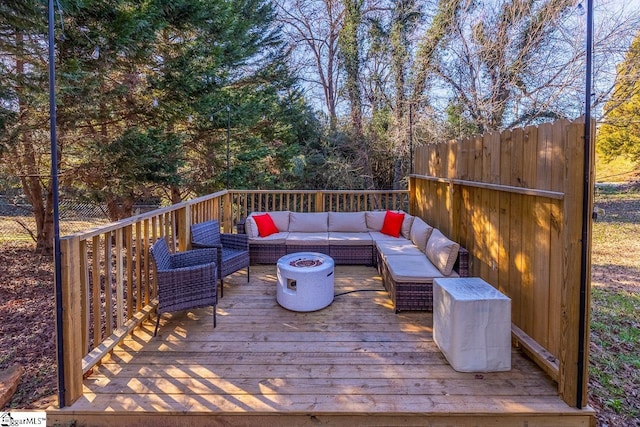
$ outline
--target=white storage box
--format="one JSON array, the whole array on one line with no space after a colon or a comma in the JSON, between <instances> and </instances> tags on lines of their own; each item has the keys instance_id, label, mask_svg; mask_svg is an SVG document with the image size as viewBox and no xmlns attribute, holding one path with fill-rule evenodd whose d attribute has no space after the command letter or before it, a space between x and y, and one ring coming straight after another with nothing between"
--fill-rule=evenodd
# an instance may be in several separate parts
<instances>
[{"instance_id":1,"label":"white storage box","mask_svg":"<svg viewBox=\"0 0 640 427\"><path fill-rule=\"evenodd\" d=\"M511 369L511 300L480 278L435 278L433 285L434 300L433 317L433 332L434 340L451 365L456 371L471 372L507 371Z\"/></svg>"}]
</instances>

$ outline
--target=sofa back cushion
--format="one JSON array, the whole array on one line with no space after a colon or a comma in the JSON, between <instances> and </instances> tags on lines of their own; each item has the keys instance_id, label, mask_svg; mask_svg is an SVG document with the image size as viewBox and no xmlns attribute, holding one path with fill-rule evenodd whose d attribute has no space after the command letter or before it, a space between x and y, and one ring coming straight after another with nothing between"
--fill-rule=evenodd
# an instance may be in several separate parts
<instances>
[{"instance_id":1,"label":"sofa back cushion","mask_svg":"<svg viewBox=\"0 0 640 427\"><path fill-rule=\"evenodd\" d=\"M274 211L269 213L273 220L279 231L280 232L285 232L289 230L290 222L290 211Z\"/></svg>"},{"instance_id":2,"label":"sofa back cushion","mask_svg":"<svg viewBox=\"0 0 640 427\"><path fill-rule=\"evenodd\" d=\"M279 232L279 231L269 212L261 215L253 215L252 218L257 226L259 237L265 237Z\"/></svg>"},{"instance_id":3,"label":"sofa back cushion","mask_svg":"<svg viewBox=\"0 0 640 427\"><path fill-rule=\"evenodd\" d=\"M259 237L259 234L257 225L255 221L252 217L255 214L250 214L247 218L245 222L245 234L247 234L249 238L255 238Z\"/></svg>"},{"instance_id":4,"label":"sofa back cushion","mask_svg":"<svg viewBox=\"0 0 640 427\"><path fill-rule=\"evenodd\" d=\"M382 228L386 214L386 211L365 211L366 225L370 231L380 231Z\"/></svg>"},{"instance_id":5,"label":"sofa back cushion","mask_svg":"<svg viewBox=\"0 0 640 427\"><path fill-rule=\"evenodd\" d=\"M407 239L410 239L410 231L415 217L411 215L405 213L404 219L402 224L401 231L402 236Z\"/></svg>"},{"instance_id":6,"label":"sofa back cushion","mask_svg":"<svg viewBox=\"0 0 640 427\"><path fill-rule=\"evenodd\" d=\"M279 232L284 232L288 231L290 221L289 219L290 215L290 211L271 211L273 212L268 212ZM252 216L257 215L263 215L267 212L252 212L248 217L245 223L245 233L251 238L255 238L259 236L258 228L255 222L252 218Z\"/></svg>"},{"instance_id":7,"label":"sofa back cushion","mask_svg":"<svg viewBox=\"0 0 640 427\"><path fill-rule=\"evenodd\" d=\"M446 238L439 230L434 229L428 240L425 253L430 261L435 265L442 274L446 276L450 275L458 255L460 245Z\"/></svg>"},{"instance_id":8,"label":"sofa back cushion","mask_svg":"<svg viewBox=\"0 0 640 427\"><path fill-rule=\"evenodd\" d=\"M328 232L328 212L316 213L303 213L291 212L290 216L289 231L292 232Z\"/></svg>"},{"instance_id":9,"label":"sofa back cushion","mask_svg":"<svg viewBox=\"0 0 640 427\"><path fill-rule=\"evenodd\" d=\"M426 249L427 242L431 235L433 230L433 228L425 222L419 217L414 217L409 235L410 235L410 240L424 253Z\"/></svg>"},{"instance_id":10,"label":"sofa back cushion","mask_svg":"<svg viewBox=\"0 0 640 427\"><path fill-rule=\"evenodd\" d=\"M367 232L368 230L366 222L365 212L328 212L328 231L333 232Z\"/></svg>"},{"instance_id":11,"label":"sofa back cushion","mask_svg":"<svg viewBox=\"0 0 640 427\"><path fill-rule=\"evenodd\" d=\"M402 225L404 220L405 214L406 213L402 212L386 211L385 217L382 228L380 232L387 235L395 237L399 237L401 232Z\"/></svg>"}]
</instances>

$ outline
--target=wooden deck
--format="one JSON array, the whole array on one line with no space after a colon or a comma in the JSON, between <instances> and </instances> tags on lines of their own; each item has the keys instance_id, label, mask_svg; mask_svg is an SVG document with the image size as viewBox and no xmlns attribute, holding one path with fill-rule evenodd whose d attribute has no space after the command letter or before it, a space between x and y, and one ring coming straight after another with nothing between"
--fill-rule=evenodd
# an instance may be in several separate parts
<instances>
[{"instance_id":1,"label":"wooden deck","mask_svg":"<svg viewBox=\"0 0 640 427\"><path fill-rule=\"evenodd\" d=\"M84 396L68 408L48 411L49 424L102 426L151 425L155 427L183 425L296 426L338 425L361 426L483 426L513 425L540 426L594 426L593 411L571 409L557 395L556 386L538 367L515 349L512 354L512 371L497 373L458 373L451 368L432 340L432 314L415 312L395 314L375 268L337 266L336 271L336 294L357 290L337 297L328 308L312 313L296 313L280 308L275 299L275 266L253 266L251 270L251 283L247 284L245 271L228 278L224 297L219 303L217 329L213 329L211 308L163 316L158 335L153 337L153 322L149 321L102 362L84 382Z\"/></svg>"}]
</instances>

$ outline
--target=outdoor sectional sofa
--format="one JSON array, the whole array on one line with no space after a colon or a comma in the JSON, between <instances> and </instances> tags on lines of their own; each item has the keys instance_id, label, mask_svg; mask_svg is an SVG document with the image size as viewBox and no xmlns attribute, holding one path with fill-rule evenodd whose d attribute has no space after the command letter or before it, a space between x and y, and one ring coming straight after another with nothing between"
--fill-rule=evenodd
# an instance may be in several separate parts
<instances>
[{"instance_id":1,"label":"outdoor sectional sofa","mask_svg":"<svg viewBox=\"0 0 640 427\"><path fill-rule=\"evenodd\" d=\"M274 264L284 255L297 252L319 252L331 256L336 264L366 265L377 266L385 287L393 301L396 312L404 310L420 310L433 311L433 279L441 277L468 277L468 252L419 218L403 212L385 211L303 213L285 211L271 211L266 219L264 212L253 213L238 224L238 232L249 235L250 264Z\"/></svg>"}]
</instances>

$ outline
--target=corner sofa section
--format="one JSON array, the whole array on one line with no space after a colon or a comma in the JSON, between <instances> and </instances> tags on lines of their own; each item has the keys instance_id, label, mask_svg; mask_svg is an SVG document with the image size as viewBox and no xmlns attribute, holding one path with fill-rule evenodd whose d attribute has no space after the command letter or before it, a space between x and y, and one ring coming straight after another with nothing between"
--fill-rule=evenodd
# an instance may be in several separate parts
<instances>
[{"instance_id":1,"label":"corner sofa section","mask_svg":"<svg viewBox=\"0 0 640 427\"><path fill-rule=\"evenodd\" d=\"M253 213L238 224L238 233L246 233L249 237L250 256L251 264L275 264L282 255L298 252L319 252L332 256L336 265L376 265L383 279L384 285L394 304L396 312L403 310L433 310L433 278L468 276L468 252L456 243L448 239L438 230L428 225L420 218L405 213L398 237L383 233L386 211L301 213L286 211L268 212L279 232L260 238L257 225L251 216L265 214L261 212Z\"/></svg>"}]
</instances>

